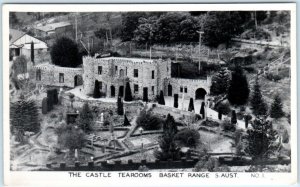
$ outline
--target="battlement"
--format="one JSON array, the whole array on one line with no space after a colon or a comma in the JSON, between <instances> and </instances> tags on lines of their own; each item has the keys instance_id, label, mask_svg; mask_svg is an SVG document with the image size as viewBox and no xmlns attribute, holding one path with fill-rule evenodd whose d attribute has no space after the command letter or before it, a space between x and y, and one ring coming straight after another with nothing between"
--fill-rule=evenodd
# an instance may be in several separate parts
<instances>
[{"instance_id":1,"label":"battlement","mask_svg":"<svg viewBox=\"0 0 300 187\"><path fill-rule=\"evenodd\" d=\"M57 66L53 64L46 63L42 63L44 64L40 64L33 67L36 69L39 69L45 71L51 71L63 73L72 73L70 72L75 73L82 74L83 70L84 69L80 67L80 68L63 67Z\"/></svg>"}]
</instances>

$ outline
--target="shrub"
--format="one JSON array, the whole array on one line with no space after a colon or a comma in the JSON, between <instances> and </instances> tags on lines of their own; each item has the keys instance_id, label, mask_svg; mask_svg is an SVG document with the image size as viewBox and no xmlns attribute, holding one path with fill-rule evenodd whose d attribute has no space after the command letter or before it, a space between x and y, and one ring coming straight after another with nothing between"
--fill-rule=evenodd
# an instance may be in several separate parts
<instances>
[{"instance_id":1,"label":"shrub","mask_svg":"<svg viewBox=\"0 0 300 187\"><path fill-rule=\"evenodd\" d=\"M194 111L194 105L193 98L190 98L188 109L188 111Z\"/></svg>"},{"instance_id":2,"label":"shrub","mask_svg":"<svg viewBox=\"0 0 300 187\"><path fill-rule=\"evenodd\" d=\"M96 98L100 98L101 97L100 88L99 81L97 80L95 80L95 83L93 97Z\"/></svg>"},{"instance_id":3,"label":"shrub","mask_svg":"<svg viewBox=\"0 0 300 187\"><path fill-rule=\"evenodd\" d=\"M117 111L118 115L123 115L124 113L123 103L120 96L119 98L118 96L117 105Z\"/></svg>"},{"instance_id":4,"label":"shrub","mask_svg":"<svg viewBox=\"0 0 300 187\"><path fill-rule=\"evenodd\" d=\"M178 108L178 94L174 94L174 108Z\"/></svg>"},{"instance_id":5,"label":"shrub","mask_svg":"<svg viewBox=\"0 0 300 187\"><path fill-rule=\"evenodd\" d=\"M279 94L276 94L274 98L273 102L271 106L270 112L270 116L273 118L278 119L284 116L284 113L282 109L282 102L280 97Z\"/></svg>"},{"instance_id":6,"label":"shrub","mask_svg":"<svg viewBox=\"0 0 300 187\"><path fill-rule=\"evenodd\" d=\"M126 85L125 90L125 94L124 101L132 101L133 99L130 86L129 82L127 82Z\"/></svg>"},{"instance_id":7,"label":"shrub","mask_svg":"<svg viewBox=\"0 0 300 187\"><path fill-rule=\"evenodd\" d=\"M229 114L231 110L230 107L229 103L225 102L224 104L224 102L220 102L217 106L218 107L216 107L218 112L220 112L220 113L225 115Z\"/></svg>"},{"instance_id":8,"label":"shrub","mask_svg":"<svg viewBox=\"0 0 300 187\"><path fill-rule=\"evenodd\" d=\"M162 125L162 121L159 117L155 116L150 112L145 111L147 110L142 110L136 121L137 125L141 127L145 130L157 130L161 129Z\"/></svg>"},{"instance_id":9,"label":"shrub","mask_svg":"<svg viewBox=\"0 0 300 187\"><path fill-rule=\"evenodd\" d=\"M144 89L143 94L143 100L144 102L148 102L148 92L146 92L146 89L148 88L142 88Z\"/></svg>"},{"instance_id":10,"label":"shrub","mask_svg":"<svg viewBox=\"0 0 300 187\"><path fill-rule=\"evenodd\" d=\"M57 115L54 113L53 112L50 116L50 118L57 118Z\"/></svg>"},{"instance_id":11,"label":"shrub","mask_svg":"<svg viewBox=\"0 0 300 187\"><path fill-rule=\"evenodd\" d=\"M84 104L80 112L76 122L79 127L85 132L89 130L93 130L91 128L91 126L93 122L93 116L92 112L89 107L88 103L84 103Z\"/></svg>"},{"instance_id":12,"label":"shrub","mask_svg":"<svg viewBox=\"0 0 300 187\"><path fill-rule=\"evenodd\" d=\"M287 130L285 129L283 134L282 137L282 142L285 143L289 143L289 135Z\"/></svg>"},{"instance_id":13,"label":"shrub","mask_svg":"<svg viewBox=\"0 0 300 187\"><path fill-rule=\"evenodd\" d=\"M42 104L42 114L47 114L48 110L48 99L46 96L44 99L43 97Z\"/></svg>"},{"instance_id":14,"label":"shrub","mask_svg":"<svg viewBox=\"0 0 300 187\"><path fill-rule=\"evenodd\" d=\"M158 104L165 105L165 102L163 92L161 89L158 101Z\"/></svg>"},{"instance_id":15,"label":"shrub","mask_svg":"<svg viewBox=\"0 0 300 187\"><path fill-rule=\"evenodd\" d=\"M58 104L58 94L57 89L48 89L47 92L47 97L49 100L49 102L52 102L54 106L55 105Z\"/></svg>"},{"instance_id":16,"label":"shrub","mask_svg":"<svg viewBox=\"0 0 300 187\"><path fill-rule=\"evenodd\" d=\"M235 110L232 110L231 118L231 122L232 124L236 124L237 122L237 118Z\"/></svg>"},{"instance_id":17,"label":"shrub","mask_svg":"<svg viewBox=\"0 0 300 187\"><path fill-rule=\"evenodd\" d=\"M196 147L200 142L200 135L198 131L194 129L190 129L186 128L181 130L175 135L174 140L175 141L180 145L187 147Z\"/></svg>"},{"instance_id":18,"label":"shrub","mask_svg":"<svg viewBox=\"0 0 300 187\"><path fill-rule=\"evenodd\" d=\"M223 122L222 123L222 127L224 131L229 131L234 132L236 129L235 124L232 124L229 118L225 118Z\"/></svg>"},{"instance_id":19,"label":"shrub","mask_svg":"<svg viewBox=\"0 0 300 187\"><path fill-rule=\"evenodd\" d=\"M211 127L218 127L220 124L216 121L209 119L206 120L202 122L201 123L200 125Z\"/></svg>"}]
</instances>

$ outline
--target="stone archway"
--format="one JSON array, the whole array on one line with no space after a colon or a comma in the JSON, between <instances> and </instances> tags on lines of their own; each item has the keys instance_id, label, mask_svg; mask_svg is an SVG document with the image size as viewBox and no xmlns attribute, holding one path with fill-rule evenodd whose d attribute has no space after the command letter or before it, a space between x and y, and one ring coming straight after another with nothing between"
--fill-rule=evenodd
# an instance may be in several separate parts
<instances>
[{"instance_id":1,"label":"stone archway","mask_svg":"<svg viewBox=\"0 0 300 187\"><path fill-rule=\"evenodd\" d=\"M205 99L205 95L207 94L206 90L203 88L198 88L195 92L195 100L204 100Z\"/></svg>"},{"instance_id":2,"label":"stone archway","mask_svg":"<svg viewBox=\"0 0 300 187\"><path fill-rule=\"evenodd\" d=\"M81 75L76 75L74 78L74 87L79 86L83 84L83 79Z\"/></svg>"}]
</instances>

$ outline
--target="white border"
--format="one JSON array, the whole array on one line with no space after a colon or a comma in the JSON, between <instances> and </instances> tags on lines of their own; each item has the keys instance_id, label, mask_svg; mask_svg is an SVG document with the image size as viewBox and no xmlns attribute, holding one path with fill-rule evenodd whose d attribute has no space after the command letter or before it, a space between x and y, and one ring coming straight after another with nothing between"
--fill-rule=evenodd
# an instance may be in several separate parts
<instances>
[{"instance_id":1,"label":"white border","mask_svg":"<svg viewBox=\"0 0 300 187\"><path fill-rule=\"evenodd\" d=\"M278 185L295 184L297 181L297 79L296 56L296 3L253 4L251 4L115 4L87 5L77 4L73 5L69 4L61 4L57 5L51 4L9 4L3 5L3 48L3 118L4 166L4 185L32 185L55 186L59 185L86 186L163 186L220 185L239 185L243 184L268 185L274 184ZM9 30L8 15L9 11L32 12L105 12L140 11L224 11L228 10L291 10L291 139L292 161L292 173L265 173L265 178L261 178L257 179L251 178L249 173L239 173L237 179L217 179L213 177L208 179L194 178L184 178L178 179L158 178L158 174L153 173L154 177L150 179L144 178L121 178L117 177L111 178L70 178L67 172L13 172L9 170L9 157L10 153L9 138L9 62ZM113 175L117 176L115 171Z\"/></svg>"}]
</instances>

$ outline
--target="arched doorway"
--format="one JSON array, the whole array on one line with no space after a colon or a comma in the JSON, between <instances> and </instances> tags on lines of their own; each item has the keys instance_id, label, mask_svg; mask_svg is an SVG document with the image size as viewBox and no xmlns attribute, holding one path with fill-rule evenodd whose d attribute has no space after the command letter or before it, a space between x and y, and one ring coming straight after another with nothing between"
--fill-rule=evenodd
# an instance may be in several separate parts
<instances>
[{"instance_id":1,"label":"arched doorway","mask_svg":"<svg viewBox=\"0 0 300 187\"><path fill-rule=\"evenodd\" d=\"M110 88L111 90L111 97L115 97L115 88L112 84Z\"/></svg>"},{"instance_id":2,"label":"arched doorway","mask_svg":"<svg viewBox=\"0 0 300 187\"><path fill-rule=\"evenodd\" d=\"M74 78L74 87L79 86L83 84L83 80L81 75L76 75Z\"/></svg>"},{"instance_id":3,"label":"arched doorway","mask_svg":"<svg viewBox=\"0 0 300 187\"><path fill-rule=\"evenodd\" d=\"M195 92L195 99L198 100L204 100L205 99L205 95L207 94L206 90L202 88L198 88Z\"/></svg>"},{"instance_id":4,"label":"arched doorway","mask_svg":"<svg viewBox=\"0 0 300 187\"><path fill-rule=\"evenodd\" d=\"M170 83L168 86L168 96L172 96L172 85Z\"/></svg>"}]
</instances>

